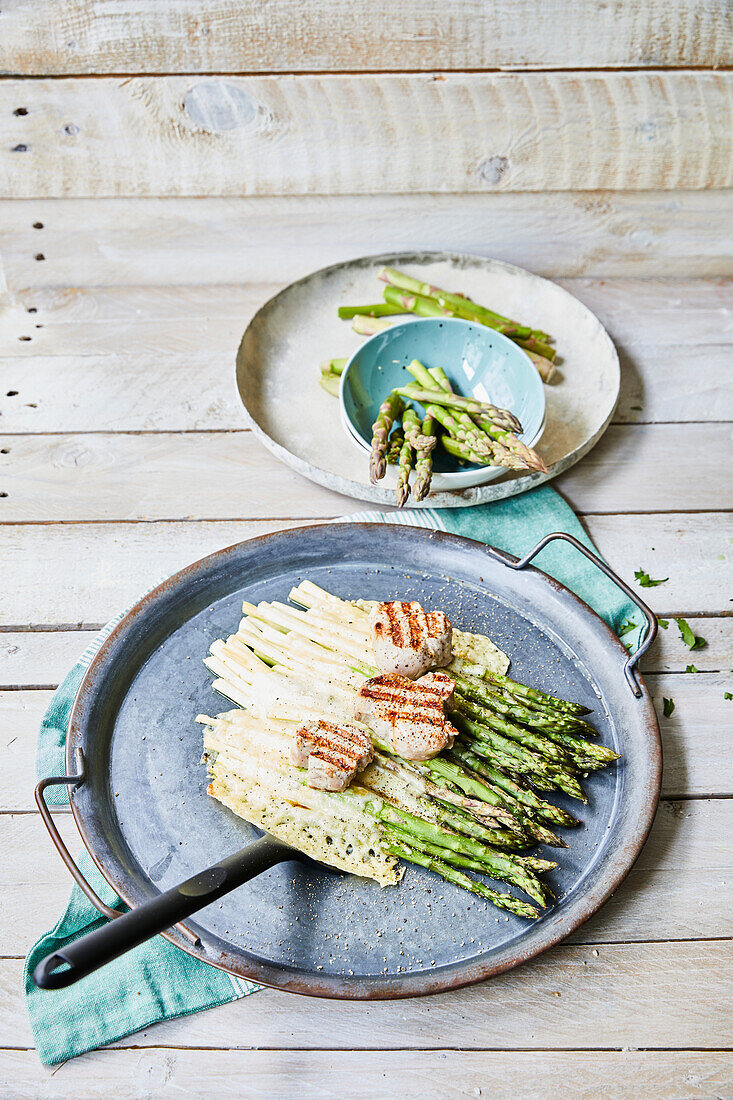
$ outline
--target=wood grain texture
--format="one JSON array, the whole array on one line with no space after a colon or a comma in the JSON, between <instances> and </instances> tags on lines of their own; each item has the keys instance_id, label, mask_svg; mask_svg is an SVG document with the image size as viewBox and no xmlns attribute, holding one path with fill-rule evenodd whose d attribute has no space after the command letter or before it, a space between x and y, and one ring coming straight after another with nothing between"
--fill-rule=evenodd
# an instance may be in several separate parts
<instances>
[{"instance_id":1,"label":"wood grain texture","mask_svg":"<svg viewBox=\"0 0 733 1100\"><path fill-rule=\"evenodd\" d=\"M280 519L263 521L161 522L152 523L8 524L0 528L3 544L3 586L0 592L0 626L99 627L159 581L186 565L216 550L254 536L314 521ZM669 577L668 583L642 592L659 615L717 614L724 604L733 535L733 518L711 512L685 515L599 515L586 517L584 524L603 556L631 583L635 569L644 568L655 577ZM674 625L665 634L663 645L675 647L677 668L684 668L687 662ZM710 642L707 650L695 651L694 664L710 655L719 669L714 633L708 628L704 633ZM33 574L28 568L28 562L35 562Z\"/></svg>"},{"instance_id":2,"label":"wood grain texture","mask_svg":"<svg viewBox=\"0 0 733 1100\"><path fill-rule=\"evenodd\" d=\"M338 1003L263 989L239 1001L183 1019L161 1023L121 1042L116 1046L266 1049L406 1050L453 1049L458 1044L465 1050L541 1050L548 1047L589 1049L653 1048L710 1050L731 1045L731 945L700 940L694 943L662 943L559 947L513 971L473 987L430 997L388 1002ZM21 1000L18 961L5 961L0 964L4 994L0 1019L2 1046L28 1045L28 1031Z\"/></svg>"},{"instance_id":3,"label":"wood grain texture","mask_svg":"<svg viewBox=\"0 0 733 1100\"><path fill-rule=\"evenodd\" d=\"M713 67L730 64L733 53L733 33L723 0L683 0L671 6L660 0L627 0L611 8L597 0L579 7L568 0L548 0L544 3L470 0L451 3L450 16L437 0L406 0L397 7L385 0L354 0L346 14L342 6L329 0L307 0L299 5L297 20L287 0L268 0L267 5L243 5L233 0L215 0L203 6L193 0L157 0L154 5L103 0L92 9L81 0L18 0L3 10L0 26L0 69L15 75L281 72L355 70L360 71L512 68Z\"/></svg>"},{"instance_id":4,"label":"wood grain texture","mask_svg":"<svg viewBox=\"0 0 733 1100\"><path fill-rule=\"evenodd\" d=\"M25 288L260 283L287 283L315 269L358 256L397 250L457 250L506 260L548 276L713 276L733 274L733 238L730 191L625 193L605 190L592 193L328 196L143 200L41 199L0 202L0 229L3 259L11 292Z\"/></svg>"},{"instance_id":5,"label":"wood grain texture","mask_svg":"<svg viewBox=\"0 0 733 1100\"><path fill-rule=\"evenodd\" d=\"M348 194L517 191L703 189L733 186L733 73L682 71L592 74L579 72L372 76L81 78L7 80L0 84L0 168L9 198L62 197Z\"/></svg>"},{"instance_id":6,"label":"wood grain texture","mask_svg":"<svg viewBox=\"0 0 733 1100\"><path fill-rule=\"evenodd\" d=\"M52 1081L54 1100L78 1100L81 1091L86 1100L106 1100L112 1092L118 1100L132 1100L144 1096L208 1099L213 1093L221 1100L240 1099L244 1080L250 1100L292 1100L294 1080L301 1100L323 1100L325 1083L347 1081L350 1100L385 1100L399 1095L404 1100L454 1100L455 1096L478 1097L486 1095L488 1080L493 1100L540 1100L561 1095L568 1100L616 1100L642 1094L647 1100L690 1100L727 1095L733 1086L733 1060L727 1052L491 1052L374 1052L348 1053L288 1051L192 1051L150 1048L141 1050L102 1051L53 1070L40 1066L34 1051L0 1051L0 1087L19 1100L39 1100Z\"/></svg>"},{"instance_id":7,"label":"wood grain texture","mask_svg":"<svg viewBox=\"0 0 733 1100\"><path fill-rule=\"evenodd\" d=\"M179 434L81 434L0 436L0 490L8 495L0 500L0 522L183 519L324 517L365 510L366 504L332 493L300 476L265 450L250 431ZM578 512L631 512L670 511L685 505L703 510L733 508L733 486L725 464L730 450L731 426L724 424L613 426L582 462L553 482ZM0 398L0 410L17 397ZM681 455L696 456L680 464Z\"/></svg>"},{"instance_id":8,"label":"wood grain texture","mask_svg":"<svg viewBox=\"0 0 733 1100\"><path fill-rule=\"evenodd\" d=\"M254 313L282 284L248 284L216 287L122 287L33 289L19 293L0 315L0 378L18 394L15 400L0 398L4 432L109 431L232 429L244 426L233 370L239 339ZM733 335L733 280L567 279L560 283L595 311L619 347L622 366L621 396L614 418L615 423L719 421L733 405L733 372L729 369ZM313 363L304 381L317 386L317 365ZM689 365L703 355L705 366L702 376ZM346 341L351 326L343 324Z\"/></svg>"},{"instance_id":9,"label":"wood grain texture","mask_svg":"<svg viewBox=\"0 0 733 1100\"><path fill-rule=\"evenodd\" d=\"M56 686L95 636L94 630L26 630L0 632L0 689L52 688ZM656 642L642 663L644 674L659 672L683 672L691 660L700 672L730 672L733 668L733 617L692 617L687 620L694 633L706 639L707 645L692 654L684 644L677 629L660 630Z\"/></svg>"},{"instance_id":10,"label":"wood grain texture","mask_svg":"<svg viewBox=\"0 0 733 1100\"><path fill-rule=\"evenodd\" d=\"M664 748L664 769L663 792L667 798L685 798L712 795L719 797L733 794L733 756L729 731L732 706L724 697L724 691L733 689L733 674L647 674L646 680L659 716ZM34 810L35 754L38 731L53 692L43 689L30 690L0 690L0 724L5 763L0 779L0 812ZM669 720L662 717L662 699L665 695L675 700L675 712ZM78 649L65 669L64 674L82 651ZM0 649L4 637L0 634Z\"/></svg>"}]
</instances>

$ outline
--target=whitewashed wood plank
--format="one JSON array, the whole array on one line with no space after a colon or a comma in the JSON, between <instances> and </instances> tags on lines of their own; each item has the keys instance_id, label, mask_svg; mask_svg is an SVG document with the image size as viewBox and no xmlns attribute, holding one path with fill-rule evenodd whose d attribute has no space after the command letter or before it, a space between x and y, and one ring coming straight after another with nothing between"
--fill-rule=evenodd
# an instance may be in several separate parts
<instances>
[{"instance_id":1,"label":"whitewashed wood plank","mask_svg":"<svg viewBox=\"0 0 733 1100\"><path fill-rule=\"evenodd\" d=\"M42 199L0 202L3 261L10 289L112 285L287 283L317 268L358 256L389 251L435 249L486 255L520 265L548 276L722 276L732 274L731 191L606 192L526 194L389 195L233 198L84 200Z\"/></svg>"},{"instance_id":2,"label":"whitewashed wood plank","mask_svg":"<svg viewBox=\"0 0 733 1100\"><path fill-rule=\"evenodd\" d=\"M489 1095L496 1100L538 1100L561 1095L568 1100L592 1100L601 1095L608 1100L628 1100L642 1095L648 1100L724 1096L732 1089L733 1061L728 1052L615 1051L609 1052L406 1052L233 1051L150 1049L98 1052L65 1064L54 1071L40 1065L33 1051L4 1051L0 1053L0 1087L19 1100L34 1100L52 1093L54 1100L106 1100L111 1093L119 1100L138 1100L143 1095L183 1098L241 1098L243 1081L252 1100L292 1100L294 1088L303 1100L323 1100L331 1082L343 1082L351 1100L387 1100L399 1095L404 1100L448 1100Z\"/></svg>"},{"instance_id":3,"label":"whitewashed wood plank","mask_svg":"<svg viewBox=\"0 0 733 1100\"><path fill-rule=\"evenodd\" d=\"M593 943L716 938L730 935L730 910L733 903L733 799L714 799L662 803L651 835L634 870L606 906L574 935L574 942ZM51 927L64 909L72 882L50 841L38 813L0 813L0 836L6 856L0 876L6 899L0 917L4 954L23 955L38 936ZM72 816L67 812L58 812L55 819L72 853L82 848ZM580 831L569 843L583 843Z\"/></svg>"},{"instance_id":4,"label":"whitewashed wood plank","mask_svg":"<svg viewBox=\"0 0 733 1100\"><path fill-rule=\"evenodd\" d=\"M0 632L0 688L49 688L57 686L75 662L95 636L96 631L71 630L67 631L42 631Z\"/></svg>"},{"instance_id":5,"label":"whitewashed wood plank","mask_svg":"<svg viewBox=\"0 0 733 1100\"><path fill-rule=\"evenodd\" d=\"M116 1045L142 1047L309 1049L452 1049L459 1037L463 1050L569 1048L699 1048L707 1050L730 1045L731 944L704 942L560 947L513 971L476 986L430 997L388 1002L335 1002L264 990L229 1005L151 1027ZM4 1045L26 1044L28 1033L21 1004L18 962L7 960L0 964L5 989L0 1027Z\"/></svg>"},{"instance_id":6,"label":"whitewashed wood plank","mask_svg":"<svg viewBox=\"0 0 733 1100\"><path fill-rule=\"evenodd\" d=\"M297 21L287 0L269 0L266 9L241 5L234 0L216 0L203 8L193 0L126 4L104 1L91 10L82 0L19 0L4 13L0 68L14 75L288 72L347 70L379 71L392 70L672 67L676 66L713 67L729 65L733 51L733 36L723 3L683 0L669 7L659 0L623 4L612 11L597 1L578 8L568 0L549 0L539 7L528 0L518 2L467 0L452 4L448 34L444 7L436 0L407 0L397 9L386 0L355 0L347 14L337 5L311 0L301 3Z\"/></svg>"},{"instance_id":7,"label":"whitewashed wood plank","mask_svg":"<svg viewBox=\"0 0 733 1100\"><path fill-rule=\"evenodd\" d=\"M257 308L280 287L276 284L246 284L240 287L84 288L26 291L0 314L0 372L6 387L17 391L16 399L2 401L5 432L228 429L242 427L243 419L232 368L243 330ZM729 369L733 335L733 283L729 280L563 280L565 286L593 306L618 344L622 360L622 389L615 422L725 420L727 409L733 409L733 372ZM330 347L329 352L351 350L350 325L344 324L344 348ZM701 355L706 362L703 376L689 368ZM318 369L312 363L313 385Z\"/></svg>"},{"instance_id":8,"label":"whitewashed wood plank","mask_svg":"<svg viewBox=\"0 0 733 1100\"><path fill-rule=\"evenodd\" d=\"M333 493L305 479L274 458L249 431L145 435L109 434L0 436L0 490L8 495L0 500L0 522L180 519L325 517L365 509L365 504ZM733 428L725 424L688 424L684 425L612 426L584 460L554 482L577 512L648 512L693 509L724 509L733 507L733 481L728 477L727 462ZM0 398L0 404L10 402L16 397Z\"/></svg>"},{"instance_id":9,"label":"whitewashed wood plank","mask_svg":"<svg viewBox=\"0 0 733 1100\"><path fill-rule=\"evenodd\" d=\"M707 640L704 647L691 652L682 639L679 629L674 622L667 620L670 624L667 629L660 629L656 641L642 663L645 676L652 672L683 672L689 664L694 664L700 672L715 671L729 672L733 667L733 617L729 616L698 618L691 616L687 621L695 634Z\"/></svg>"},{"instance_id":10,"label":"whitewashed wood plank","mask_svg":"<svg viewBox=\"0 0 733 1100\"><path fill-rule=\"evenodd\" d=\"M304 523L300 520L246 521L221 522L37 524L4 525L0 530L3 547L3 587L0 604L0 626L98 627L138 598L157 581L213 551L254 536ZM727 606L726 583L733 536L733 519L721 514L705 513L689 515L604 515L587 517L584 524L601 552L621 575L632 582L635 569L646 568L654 578L669 576L669 582L656 588L639 590L659 615L717 613ZM665 633L664 646L675 646L677 669L687 664L673 627ZM709 650L698 653L701 659L708 654L716 661L715 668L724 668L725 650L721 650L721 664L717 664L715 634L708 627ZM27 563L36 563L32 576Z\"/></svg>"},{"instance_id":11,"label":"whitewashed wood plank","mask_svg":"<svg viewBox=\"0 0 733 1100\"><path fill-rule=\"evenodd\" d=\"M21 689L55 687L95 635L94 631L72 630L25 630L0 632L0 689ZM700 672L730 671L733 667L733 617L691 617L688 621L694 633L705 638L708 644L692 654L682 641L678 629L660 630L657 641L643 663L645 677L654 672L683 672L689 663L693 662Z\"/></svg>"},{"instance_id":12,"label":"whitewashed wood plank","mask_svg":"<svg viewBox=\"0 0 733 1100\"><path fill-rule=\"evenodd\" d=\"M578 72L422 75L254 77L197 77L187 76L5 80L0 87L0 168L8 179L7 195L12 198L150 196L530 191L723 188L733 184L733 79L729 73L688 71L637 73L586 73ZM27 114L15 115L20 103Z\"/></svg>"},{"instance_id":13,"label":"whitewashed wood plank","mask_svg":"<svg viewBox=\"0 0 733 1100\"><path fill-rule=\"evenodd\" d=\"M659 716L664 748L664 769L663 792L667 798L733 795L733 753L730 738L732 703L724 698L724 691L733 689L733 675L701 674L648 674L646 679ZM35 750L40 723L53 693L46 689L22 690L0 690L0 725L5 753L5 767L0 777L0 812L34 810ZM662 717L662 700L664 696L675 699L675 712L669 720Z\"/></svg>"},{"instance_id":14,"label":"whitewashed wood plank","mask_svg":"<svg viewBox=\"0 0 733 1100\"><path fill-rule=\"evenodd\" d=\"M661 617L686 616L701 612L731 612L731 601L727 592L733 541L733 521L728 514L699 513L688 515L644 515L632 516L597 515L584 518L584 523L599 550L619 575L634 585L645 602ZM674 645L680 662L684 654L679 644L679 632L671 621L660 644L669 647ZM634 573L642 568L654 579L669 578L662 585L641 589L634 578Z\"/></svg>"}]
</instances>

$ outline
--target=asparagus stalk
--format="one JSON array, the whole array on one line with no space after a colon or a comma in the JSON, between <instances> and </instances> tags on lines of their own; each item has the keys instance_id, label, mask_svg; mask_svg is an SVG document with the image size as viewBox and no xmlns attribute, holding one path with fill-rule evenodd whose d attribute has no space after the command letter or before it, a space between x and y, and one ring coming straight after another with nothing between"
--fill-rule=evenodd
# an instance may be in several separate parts
<instances>
[{"instance_id":1,"label":"asparagus stalk","mask_svg":"<svg viewBox=\"0 0 733 1100\"><path fill-rule=\"evenodd\" d=\"M385 302L379 302L371 305L353 306L342 306L338 308L338 315L340 319L352 319L357 316L372 317L378 317L394 315L404 313L405 310Z\"/></svg>"},{"instance_id":2,"label":"asparagus stalk","mask_svg":"<svg viewBox=\"0 0 733 1100\"><path fill-rule=\"evenodd\" d=\"M400 417L405 403L397 392L393 391L388 396L380 407L377 417L372 427L372 445L370 459L370 480L374 484L385 476L386 470L386 461L385 457L389 435L394 421Z\"/></svg>"},{"instance_id":3,"label":"asparagus stalk","mask_svg":"<svg viewBox=\"0 0 733 1100\"><path fill-rule=\"evenodd\" d=\"M381 332L389 328L392 322L383 319L379 317L373 317L356 314L353 319L352 326L353 331L360 335L371 336Z\"/></svg>"},{"instance_id":4,"label":"asparagus stalk","mask_svg":"<svg viewBox=\"0 0 733 1100\"><path fill-rule=\"evenodd\" d=\"M403 414L402 424L405 438L409 443L419 459L421 453L428 453L432 451L438 441L434 435L427 435L422 433L422 424L412 406L407 406Z\"/></svg>"},{"instance_id":5,"label":"asparagus stalk","mask_svg":"<svg viewBox=\"0 0 733 1100\"><path fill-rule=\"evenodd\" d=\"M385 846L390 853L432 871L441 877L471 892L486 898L498 907L530 919L539 916L538 912L533 906L508 894L502 894L492 889L482 882L472 879L433 855L395 839Z\"/></svg>"},{"instance_id":6,"label":"asparagus stalk","mask_svg":"<svg viewBox=\"0 0 733 1100\"><path fill-rule=\"evenodd\" d=\"M406 291L410 294L415 294L434 299L441 305L455 311L460 316L467 311L472 315L466 319L479 320L494 328L502 327L506 334L526 339L531 337L546 341L550 339L549 334L524 326L486 308L461 295L449 293L439 288L410 277L390 267L384 267L379 273L379 278L390 285ZM511 329L511 334L507 330L507 326Z\"/></svg>"},{"instance_id":7,"label":"asparagus stalk","mask_svg":"<svg viewBox=\"0 0 733 1100\"><path fill-rule=\"evenodd\" d=\"M440 440L441 446L450 454L464 462L480 466L486 466L491 465L493 460L491 455L481 454L474 450L472 446L459 441L449 436L443 435Z\"/></svg>"},{"instance_id":8,"label":"asparagus stalk","mask_svg":"<svg viewBox=\"0 0 733 1100\"><path fill-rule=\"evenodd\" d=\"M453 389L449 380L443 368L439 367L435 367L431 368L428 368L428 372L441 389L448 393L452 393Z\"/></svg>"},{"instance_id":9,"label":"asparagus stalk","mask_svg":"<svg viewBox=\"0 0 733 1100\"><path fill-rule=\"evenodd\" d=\"M339 398L340 382L338 376L330 374L321 374L319 381L322 388L330 395Z\"/></svg>"},{"instance_id":10,"label":"asparagus stalk","mask_svg":"<svg viewBox=\"0 0 733 1100\"><path fill-rule=\"evenodd\" d=\"M404 443L404 435L400 428L393 428L392 433L389 438L388 446L386 454L386 461L388 465L398 465L401 450Z\"/></svg>"},{"instance_id":11,"label":"asparagus stalk","mask_svg":"<svg viewBox=\"0 0 733 1100\"><path fill-rule=\"evenodd\" d=\"M513 680L506 676L488 669L483 666L469 662L461 662L461 671L481 678L490 683L492 682L508 691L513 695L518 696L528 701L528 705L540 710L546 710L559 711L574 715L585 715L592 713L590 709L580 704L562 699Z\"/></svg>"},{"instance_id":12,"label":"asparagus stalk","mask_svg":"<svg viewBox=\"0 0 733 1100\"><path fill-rule=\"evenodd\" d=\"M433 461L432 449L424 449L417 457L415 469L415 478L413 488L413 496L416 502L420 502L426 498L429 492L431 482ZM437 443L436 430L436 421L431 415L427 415L422 423L421 430L422 436L434 439Z\"/></svg>"},{"instance_id":13,"label":"asparagus stalk","mask_svg":"<svg viewBox=\"0 0 733 1100\"><path fill-rule=\"evenodd\" d=\"M455 394L449 394L441 389L433 388L424 388L414 383L409 384L397 390L400 395L417 401L424 405L432 403L466 412L466 413L486 416L494 423L509 430L522 432L521 424L511 412L497 407L488 402L482 402Z\"/></svg>"},{"instance_id":14,"label":"asparagus stalk","mask_svg":"<svg viewBox=\"0 0 733 1100\"><path fill-rule=\"evenodd\" d=\"M401 449L398 464L398 479L395 493L397 506L401 509L406 503L410 494L409 476L413 466L414 457L412 447L406 438Z\"/></svg>"},{"instance_id":15,"label":"asparagus stalk","mask_svg":"<svg viewBox=\"0 0 733 1100\"><path fill-rule=\"evenodd\" d=\"M547 384L551 382L556 372L556 367L554 363L533 351L525 349L528 356L537 370L543 382Z\"/></svg>"},{"instance_id":16,"label":"asparagus stalk","mask_svg":"<svg viewBox=\"0 0 733 1100\"><path fill-rule=\"evenodd\" d=\"M535 469L544 473L548 473L548 467L536 452L521 441L514 433L499 427L487 417L476 416L475 420L478 426L492 439L502 446L510 457L506 464L510 464L511 458L516 459L516 468L526 468Z\"/></svg>"},{"instance_id":17,"label":"asparagus stalk","mask_svg":"<svg viewBox=\"0 0 733 1100\"><path fill-rule=\"evenodd\" d=\"M542 820L559 826L574 827L580 823L576 818L560 808L539 798L534 792L511 779L507 773L492 766L474 754L469 748L458 742L453 747L451 754L489 781L509 798L521 804L527 811Z\"/></svg>"},{"instance_id":18,"label":"asparagus stalk","mask_svg":"<svg viewBox=\"0 0 733 1100\"><path fill-rule=\"evenodd\" d=\"M537 839L553 846L566 847L565 843L549 830L531 820L529 816L519 808L509 808L507 804L508 800L497 793L494 788L481 781L478 775L470 775L455 763L440 756L430 761L427 766L431 773L446 779L452 779L458 788L474 798L487 802L496 808L505 807L505 812L510 814L518 827Z\"/></svg>"},{"instance_id":19,"label":"asparagus stalk","mask_svg":"<svg viewBox=\"0 0 733 1100\"><path fill-rule=\"evenodd\" d=\"M495 877L518 886L541 905L545 904L546 888L535 875L510 855L500 852L466 836L462 836L418 818L414 815L384 804L377 806L373 803L367 803L367 808L382 824L401 827L417 841L426 841L459 854L465 854L481 860L487 871Z\"/></svg>"},{"instance_id":20,"label":"asparagus stalk","mask_svg":"<svg viewBox=\"0 0 733 1100\"><path fill-rule=\"evenodd\" d=\"M568 756L560 746L547 737L532 730L522 727L503 716L500 700L489 693L474 689L473 683L456 673L451 674L457 687L456 700L458 707L462 712L542 754L550 760L554 760L564 765L570 763Z\"/></svg>"},{"instance_id":21,"label":"asparagus stalk","mask_svg":"<svg viewBox=\"0 0 733 1100\"><path fill-rule=\"evenodd\" d=\"M453 311L442 306L437 302L431 299L417 295L408 295L393 287L388 286L383 290L385 302L400 312L407 313L414 313L419 316L426 317L439 317L454 316Z\"/></svg>"},{"instance_id":22,"label":"asparagus stalk","mask_svg":"<svg viewBox=\"0 0 733 1100\"><path fill-rule=\"evenodd\" d=\"M321 373L325 375L331 374L340 376L348 360L347 358L334 358L332 359L327 359L320 364Z\"/></svg>"},{"instance_id":23,"label":"asparagus stalk","mask_svg":"<svg viewBox=\"0 0 733 1100\"><path fill-rule=\"evenodd\" d=\"M486 465L491 461L492 451L488 442L476 429L470 430L463 424L455 413L438 405L428 403L426 407L426 414L439 422L444 429L459 443L470 450L473 454L479 456L478 461L479 465Z\"/></svg>"}]
</instances>

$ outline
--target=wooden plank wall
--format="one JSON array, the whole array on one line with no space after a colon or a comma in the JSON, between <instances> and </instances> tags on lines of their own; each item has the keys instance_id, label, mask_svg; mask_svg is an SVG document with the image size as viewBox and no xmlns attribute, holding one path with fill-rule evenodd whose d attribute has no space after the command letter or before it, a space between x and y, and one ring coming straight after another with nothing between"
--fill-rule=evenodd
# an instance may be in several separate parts
<instances>
[{"instance_id":1,"label":"wooden plank wall","mask_svg":"<svg viewBox=\"0 0 733 1100\"><path fill-rule=\"evenodd\" d=\"M730 610L733 291L733 9L727 0L455 0L251 2L235 0L4 0L0 8L0 690L6 762L0 786L3 906L0 910L0 1094L15 1097L241 1096L320 1098L328 1086L359 1097L699 1097L731 1094L730 928L732 767L729 742L733 623ZM638 567L670 581L645 593L661 617L684 615L708 644L690 656L672 622L645 661L653 698L675 697L675 714L663 724L665 770L662 806L641 859L613 900L567 943L536 962L484 985L424 1001L338 1006L316 1003L273 992L155 1028L48 1073L37 1063L21 999L22 955L61 911L69 882L42 830L31 796L36 728L53 689L96 628L159 577L225 544L287 526L317 522L363 506L313 486L273 460L242 427L231 371L236 343L253 311L277 288L319 266L361 254L414 247L459 250L497 257L558 279L600 316L621 351L621 400L603 443L557 483L604 555L628 579ZM73 823L60 812L61 831L73 842Z\"/></svg>"}]
</instances>

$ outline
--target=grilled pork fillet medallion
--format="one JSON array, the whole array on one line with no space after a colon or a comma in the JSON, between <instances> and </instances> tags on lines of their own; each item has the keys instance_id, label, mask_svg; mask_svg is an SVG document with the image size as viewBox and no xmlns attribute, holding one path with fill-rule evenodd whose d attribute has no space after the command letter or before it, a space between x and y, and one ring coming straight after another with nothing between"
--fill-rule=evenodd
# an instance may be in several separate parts
<instances>
[{"instance_id":1,"label":"grilled pork fillet medallion","mask_svg":"<svg viewBox=\"0 0 733 1100\"><path fill-rule=\"evenodd\" d=\"M418 602L381 602L370 612L369 621L377 665L382 673L393 673L415 679L431 668L446 666L451 661L452 628L449 618L441 611L426 612Z\"/></svg>"},{"instance_id":2,"label":"grilled pork fillet medallion","mask_svg":"<svg viewBox=\"0 0 733 1100\"><path fill-rule=\"evenodd\" d=\"M337 792L344 790L355 776L360 771L372 760L373 751L369 732L351 724L341 723L337 724L324 720L307 722L297 730L291 750L291 762L299 767L308 767L308 787Z\"/></svg>"},{"instance_id":3,"label":"grilled pork fillet medallion","mask_svg":"<svg viewBox=\"0 0 733 1100\"><path fill-rule=\"evenodd\" d=\"M431 672L416 680L395 674L386 674L369 679L361 686L355 708L355 717L366 722L379 737L389 741L395 753L409 760L422 761L430 759L451 746L458 733L445 716L445 708L450 707L453 697L453 681L446 673Z\"/></svg>"}]
</instances>

